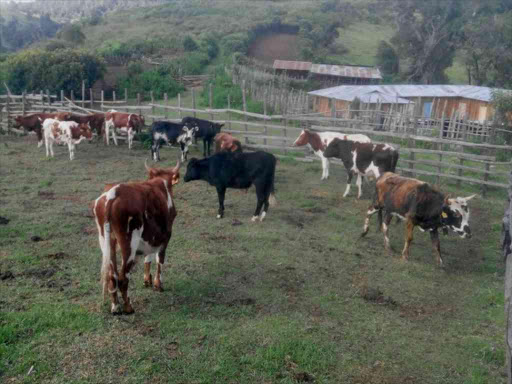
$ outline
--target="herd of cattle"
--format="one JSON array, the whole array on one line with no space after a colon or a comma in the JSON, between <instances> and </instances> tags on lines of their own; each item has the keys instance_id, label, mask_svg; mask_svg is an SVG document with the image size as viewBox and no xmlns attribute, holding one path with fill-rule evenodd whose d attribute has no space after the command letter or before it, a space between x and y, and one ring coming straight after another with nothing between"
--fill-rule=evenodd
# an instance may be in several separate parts
<instances>
[{"instance_id":1,"label":"herd of cattle","mask_svg":"<svg viewBox=\"0 0 512 384\"><path fill-rule=\"evenodd\" d=\"M104 295L109 294L112 302L112 313L133 313L128 294L129 275L138 255L144 255L144 284L158 291L162 290L161 275L167 246L171 238L176 209L173 197L173 186L179 182L181 163L187 161L188 148L194 139L203 138L203 159L192 158L188 163L184 181L204 180L216 188L219 205L217 218L223 218L225 193L227 188L247 189L254 184L258 201L251 221L263 221L270 206L275 204L274 187L276 156L263 151L243 152L242 143L228 133L220 132L223 125L194 117L184 117L181 123L155 121L151 128L151 156L154 161L160 161L159 150L162 142L180 145L181 158L174 168L152 168L145 164L148 174L147 181L106 185L102 194L95 200L93 209L103 258L101 275ZM442 265L438 230L451 229L463 238L470 237L468 201L475 196L451 198L422 181L394 174L399 156L398 151L389 144L373 144L369 137L361 134L347 135L337 132L326 132L304 129L294 143L294 147L308 145L322 161L322 180L329 177L329 158L340 158L349 176L344 197L349 195L352 177L357 175L358 198L361 198L362 177L376 179L375 195L366 215L362 237L368 233L370 217L377 212L379 225L384 235L385 248L390 251L388 228L393 216L406 221L406 237L402 258L407 260L415 226L430 233L437 264ZM36 132L40 147L44 138L47 154L53 156L53 143L68 144L71 161L74 157L75 145L85 139L91 140L94 131L99 136L103 135L108 146L111 135L117 146L117 134L126 135L131 149L134 135L144 127L145 121L141 115L111 111L106 113L83 116L69 113L37 114L17 117L15 125ZM154 280L151 274L151 264L155 255L157 264ZM116 247L120 247L121 265L118 269ZM122 310L118 298L118 291L122 294L124 305ZM211 146L214 141L216 150L211 157Z\"/></svg>"}]
</instances>

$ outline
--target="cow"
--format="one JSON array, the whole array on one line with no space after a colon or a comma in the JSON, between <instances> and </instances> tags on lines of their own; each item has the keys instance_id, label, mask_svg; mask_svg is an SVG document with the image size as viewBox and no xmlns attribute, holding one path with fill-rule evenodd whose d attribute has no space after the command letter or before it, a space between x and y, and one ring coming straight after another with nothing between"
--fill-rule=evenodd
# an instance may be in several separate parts
<instances>
[{"instance_id":1,"label":"cow","mask_svg":"<svg viewBox=\"0 0 512 384\"><path fill-rule=\"evenodd\" d=\"M361 198L362 192L361 186L362 182L362 176L374 176L377 180L381 174L385 172L394 172L398 161L399 156L398 151L388 144L382 144L362 143L334 138L324 151L323 155L327 158L335 157L341 159L348 173L347 186L343 198L349 194L353 175L357 173L358 199Z\"/></svg>"},{"instance_id":2,"label":"cow","mask_svg":"<svg viewBox=\"0 0 512 384\"><path fill-rule=\"evenodd\" d=\"M54 157L53 147L53 143L62 144L67 144L70 156L70 160L73 160L75 156L75 146L85 139L92 140L92 132L90 128L87 124L81 124L71 121L61 121L54 119L46 119L43 124L44 137L47 157Z\"/></svg>"},{"instance_id":3,"label":"cow","mask_svg":"<svg viewBox=\"0 0 512 384\"><path fill-rule=\"evenodd\" d=\"M40 113L32 114L24 116L15 116L14 127L18 128L22 127L28 131L33 131L36 133L38 142L38 149L43 145L43 138L42 125L45 120L50 118L55 119L62 121L68 120L72 113L66 112L58 112L56 113Z\"/></svg>"},{"instance_id":4,"label":"cow","mask_svg":"<svg viewBox=\"0 0 512 384\"><path fill-rule=\"evenodd\" d=\"M368 136L360 134L354 134L348 135L338 132L322 132L308 129L304 129L292 145L294 147L301 147L299 146L309 145L317 156L322 160L322 174L321 181L329 178L329 161L323 154L326 148L335 137L341 140L349 140L364 143L369 143L372 141Z\"/></svg>"},{"instance_id":5,"label":"cow","mask_svg":"<svg viewBox=\"0 0 512 384\"><path fill-rule=\"evenodd\" d=\"M388 236L388 228L393 215L406 221L406 237L402 255L404 261L408 261L410 245L413 239L413 231L415 226L419 226L420 230L429 231L438 266L443 265L440 248L440 243L438 230L442 229L446 234L448 227L463 238L471 238L471 231L469 225L469 216L468 201L477 196L450 198L441 192L433 188L429 184L416 179L403 177L391 172L386 172L377 180L375 194L373 201L367 212L363 230L362 238L368 233L370 217L377 212L379 225L384 235L384 240L386 251L391 252L390 244Z\"/></svg>"},{"instance_id":6,"label":"cow","mask_svg":"<svg viewBox=\"0 0 512 384\"><path fill-rule=\"evenodd\" d=\"M219 203L219 207L217 216L218 220L224 216L224 202L226 188L247 189L253 184L255 185L257 198L257 206L251 221L263 220L268 212L269 204L275 205L274 188L274 182L276 159L272 154L261 151L256 152L235 153L231 152L221 152L200 160L193 158L189 162L184 180L186 182L197 180L203 180L216 187Z\"/></svg>"},{"instance_id":7,"label":"cow","mask_svg":"<svg viewBox=\"0 0 512 384\"><path fill-rule=\"evenodd\" d=\"M163 291L161 276L167 247L171 238L173 223L177 215L172 187L179 182L180 160L174 168L150 168L145 164L148 174L148 181L106 185L103 193L94 202L93 212L97 226L99 243L102 255L101 279L103 288L104 300L108 290L111 300L111 314L119 314L121 310L117 294L118 288L121 293L124 303L123 311L127 314L135 312L128 296L129 275L132 268L135 264L140 253L144 254L144 284L147 288L152 286L155 291ZM151 263L155 255L157 263L156 274L153 281L151 274ZM121 253L121 264L119 269L116 254L117 245Z\"/></svg>"},{"instance_id":8,"label":"cow","mask_svg":"<svg viewBox=\"0 0 512 384\"><path fill-rule=\"evenodd\" d=\"M164 141L168 144L179 144L181 149L181 161L185 163L188 153L188 148L192 140L193 134L197 128L190 129L182 124L163 121L157 121L152 124L151 131L151 138L152 142L151 147L151 154L154 161L160 161L159 150L161 145L161 141Z\"/></svg>"},{"instance_id":9,"label":"cow","mask_svg":"<svg viewBox=\"0 0 512 384\"><path fill-rule=\"evenodd\" d=\"M92 130L96 132L98 136L101 136L103 132L103 128L105 121L105 113L93 113L95 114L86 115L82 116L82 115L71 114L68 120L76 122L80 124L88 124Z\"/></svg>"},{"instance_id":10,"label":"cow","mask_svg":"<svg viewBox=\"0 0 512 384\"><path fill-rule=\"evenodd\" d=\"M116 129L120 135L127 135L129 149L132 149L133 140L135 133L139 132L145 124L144 117L141 115L117 112L115 111L110 111L105 114L105 133L107 145L109 145L109 139L111 129L115 145L117 145Z\"/></svg>"},{"instance_id":11,"label":"cow","mask_svg":"<svg viewBox=\"0 0 512 384\"><path fill-rule=\"evenodd\" d=\"M242 143L230 134L231 133L222 132L217 134L214 138L215 145L215 149L216 153L224 151L233 152L243 152Z\"/></svg>"},{"instance_id":12,"label":"cow","mask_svg":"<svg viewBox=\"0 0 512 384\"><path fill-rule=\"evenodd\" d=\"M202 138L203 142L203 157L210 156L210 148L215 135L219 133L224 124L215 123L210 121L197 118L193 117L185 117L182 119L182 123L189 128L197 128L194 133L194 138Z\"/></svg>"}]
</instances>

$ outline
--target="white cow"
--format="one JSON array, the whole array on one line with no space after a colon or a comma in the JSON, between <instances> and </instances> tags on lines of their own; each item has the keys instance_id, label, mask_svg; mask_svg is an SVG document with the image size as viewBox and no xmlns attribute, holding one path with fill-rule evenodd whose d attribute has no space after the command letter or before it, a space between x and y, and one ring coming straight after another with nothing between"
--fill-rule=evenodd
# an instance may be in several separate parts
<instances>
[{"instance_id":1,"label":"white cow","mask_svg":"<svg viewBox=\"0 0 512 384\"><path fill-rule=\"evenodd\" d=\"M367 136L362 134L349 134L349 135L338 132L328 132L330 131L323 132L304 129L292 145L294 147L303 146L308 144L314 151L315 155L319 156L322 162L322 167L323 171L321 180L327 179L329 176L329 161L323 154L325 150L332 140L335 138L342 140L346 140L363 143L371 143L371 139Z\"/></svg>"},{"instance_id":2,"label":"white cow","mask_svg":"<svg viewBox=\"0 0 512 384\"><path fill-rule=\"evenodd\" d=\"M85 139L91 140L93 136L91 128L88 124L81 124L71 121L61 121L53 119L46 119L43 123L43 132L46 150L46 156L54 157L53 147L53 143L62 144L67 144L68 146L70 156L70 160L73 160L75 156L75 146Z\"/></svg>"}]
</instances>

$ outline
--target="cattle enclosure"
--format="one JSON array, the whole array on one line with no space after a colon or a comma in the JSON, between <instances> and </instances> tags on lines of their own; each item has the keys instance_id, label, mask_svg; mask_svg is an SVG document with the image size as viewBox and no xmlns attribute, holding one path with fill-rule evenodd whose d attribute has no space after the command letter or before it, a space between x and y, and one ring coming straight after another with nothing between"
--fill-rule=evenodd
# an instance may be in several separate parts
<instances>
[{"instance_id":1,"label":"cattle enclosure","mask_svg":"<svg viewBox=\"0 0 512 384\"><path fill-rule=\"evenodd\" d=\"M55 160L44 160L44 149L37 149L34 137L4 136L0 145L0 234L0 322L2 333L0 373L7 382L164 382L187 383L236 382L250 383L337 382L350 384L373 383L502 383L503 343L503 271L498 246L503 201L498 191L490 191L488 199L476 199L470 203L473 240L464 240L451 235L440 240L447 269L440 271L433 261L428 235L417 231L409 263L399 262L399 252L403 244L403 224L393 224L390 230L391 243L397 253L391 256L382 251L382 236L373 220L367 238L358 241L371 195L371 186L363 185L363 200L342 199L344 172L340 167L331 167L331 179L320 184L320 164L299 161L288 156L281 157L277 164L276 184L278 205L271 208L264 223L250 223L255 201L254 192L227 190L225 219L216 220L217 202L215 189L202 183L178 183L174 193L178 212L163 274L164 293L156 293L143 288L142 263L135 267L130 288L136 313L132 316L111 317L108 305L103 305L99 277L101 254L89 203L101 193L104 183L145 179L144 160L150 151L136 145L130 152L126 145L107 149L102 143L83 144L75 161L69 162L64 148L57 148ZM174 166L179 152L163 150L161 166ZM471 187L462 186L461 195L469 195ZM194 148L191 156L200 157L200 152ZM455 193L455 186L443 190Z\"/></svg>"},{"instance_id":2,"label":"cattle enclosure","mask_svg":"<svg viewBox=\"0 0 512 384\"><path fill-rule=\"evenodd\" d=\"M63 94L51 96L48 92L37 95L2 96L0 107L0 129L16 133L11 124L14 115L45 111L70 111L81 114L106 111L112 109L124 112L145 114L147 126L154 120L180 121L183 116L190 115L225 123L223 130L242 138L242 144L249 147L273 151L282 156L294 156L298 160L307 162L318 161L317 157L309 155L305 148L291 148L292 144L303 128L367 134L375 143L391 143L399 148L400 158L397 170L404 174L425 179L439 185L453 182L459 188L464 184L475 185L484 197L489 188L504 190L511 162L510 154L512 146L496 143L502 129L496 127L490 122L480 125L457 118L456 113L445 119L427 119L399 113L392 110L385 112L367 109L363 105L360 110L340 111L332 110L331 117L311 113L304 109L298 114L287 114L289 100L309 104L304 94L293 96L281 94L274 97L286 99L282 105L283 113L271 115L266 110L267 102L263 114L247 112L245 93L257 93L258 89L246 86L242 79L242 87L244 98L244 109L240 110L230 108L229 96L227 101L228 107L223 109L211 109L213 88L209 89L210 108L202 109L197 107L196 94L192 89L190 103L186 105L179 94L173 106L166 96L159 102L150 95L150 99L143 102L139 94L135 103L130 104L128 99L120 100L114 95L113 100L105 100L102 91L100 100L94 101L92 89L87 93L83 87L81 100L67 99ZM340 113L351 118L339 118Z\"/></svg>"}]
</instances>

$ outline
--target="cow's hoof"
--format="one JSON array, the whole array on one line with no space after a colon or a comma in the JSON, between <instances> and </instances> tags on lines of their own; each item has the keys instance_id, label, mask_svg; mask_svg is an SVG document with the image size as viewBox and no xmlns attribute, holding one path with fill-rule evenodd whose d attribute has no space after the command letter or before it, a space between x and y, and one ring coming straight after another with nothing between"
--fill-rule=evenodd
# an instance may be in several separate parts
<instances>
[{"instance_id":1,"label":"cow's hoof","mask_svg":"<svg viewBox=\"0 0 512 384\"><path fill-rule=\"evenodd\" d=\"M125 314L129 315L134 313L135 312L132 306L129 303L124 305L124 314Z\"/></svg>"},{"instance_id":2,"label":"cow's hoof","mask_svg":"<svg viewBox=\"0 0 512 384\"><path fill-rule=\"evenodd\" d=\"M112 304L111 311L111 312L113 315L117 315L121 314L121 306L118 304Z\"/></svg>"},{"instance_id":3,"label":"cow's hoof","mask_svg":"<svg viewBox=\"0 0 512 384\"><path fill-rule=\"evenodd\" d=\"M223 216L219 214L217 214L216 218L219 219L221 219Z\"/></svg>"},{"instance_id":4,"label":"cow's hoof","mask_svg":"<svg viewBox=\"0 0 512 384\"><path fill-rule=\"evenodd\" d=\"M266 211L262 212L260 216L259 221L262 222L266 216L266 212L264 212Z\"/></svg>"},{"instance_id":5,"label":"cow's hoof","mask_svg":"<svg viewBox=\"0 0 512 384\"><path fill-rule=\"evenodd\" d=\"M160 285L154 285L153 288L154 291L157 292L163 292L164 290L162 286Z\"/></svg>"},{"instance_id":6,"label":"cow's hoof","mask_svg":"<svg viewBox=\"0 0 512 384\"><path fill-rule=\"evenodd\" d=\"M253 216L251 219L252 222L256 222L258 220L258 216Z\"/></svg>"},{"instance_id":7,"label":"cow's hoof","mask_svg":"<svg viewBox=\"0 0 512 384\"><path fill-rule=\"evenodd\" d=\"M149 281L145 280L144 283L144 287L148 288L152 287L152 282L150 279Z\"/></svg>"}]
</instances>

